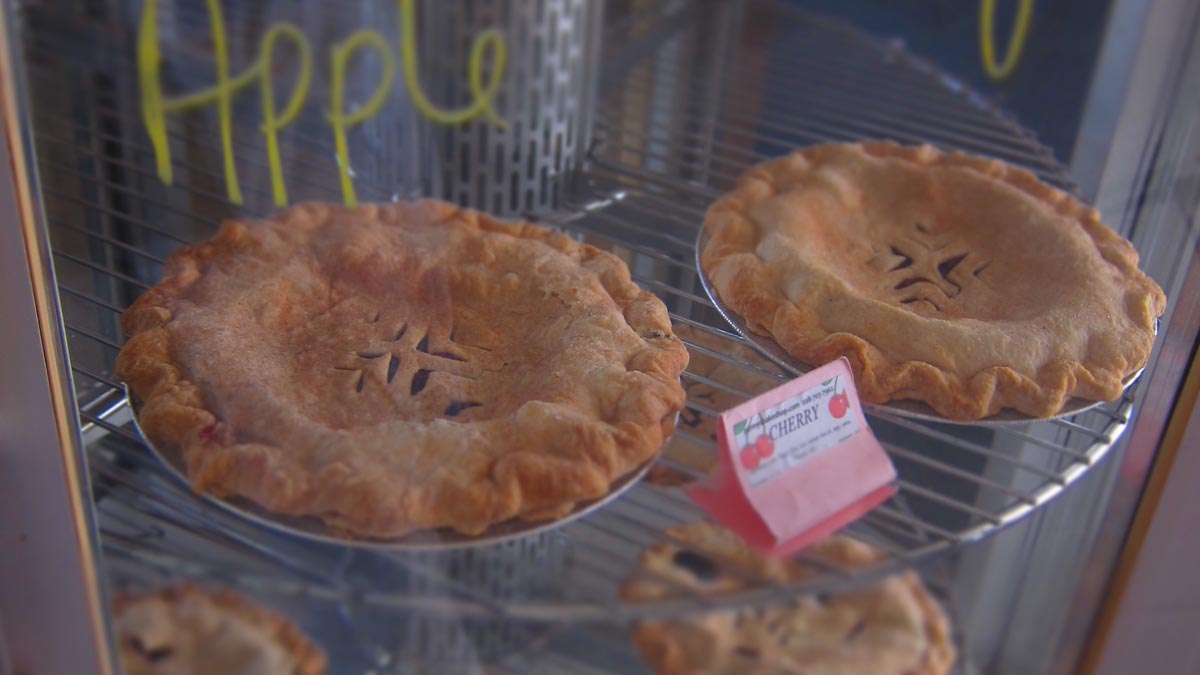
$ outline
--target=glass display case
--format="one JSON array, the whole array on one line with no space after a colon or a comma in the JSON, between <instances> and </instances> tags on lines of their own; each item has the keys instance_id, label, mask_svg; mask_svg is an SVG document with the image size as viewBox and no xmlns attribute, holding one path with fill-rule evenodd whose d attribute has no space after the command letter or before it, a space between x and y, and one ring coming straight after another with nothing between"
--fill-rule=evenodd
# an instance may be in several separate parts
<instances>
[{"instance_id":1,"label":"glass display case","mask_svg":"<svg viewBox=\"0 0 1200 675\"><path fill-rule=\"evenodd\" d=\"M3 64L5 144L0 310L7 319L2 404L0 656L0 673L117 673L112 598L181 582L228 590L287 617L327 655L330 673L650 673L633 635L645 623L741 615L837 597L916 570L948 616L956 673L1106 672L1105 655L1121 650L1122 599L1165 491L1195 403L1200 267L1195 263L1198 141L1192 133L1200 63L1194 40L1200 9L1185 1L882 3L589 0L285 2L28 0L5 3ZM169 256L210 236L228 219L265 217L290 204L389 202L431 197L554 230L620 258L638 287L658 297L691 358L681 383L688 398L660 455L612 485L610 493L553 522L495 525L479 537L446 532L382 541L349 539L326 527L191 490L180 455L147 446L117 366L124 310L162 279ZM866 418L898 471L897 493L843 533L877 552L866 564L841 565L801 552L807 574L777 576L743 569L721 593L684 586L656 597L633 598L629 586L646 575L646 552L667 545L690 550L676 528L708 518L680 486L703 478L718 453L716 421L722 411L795 377L794 365L714 300L697 253L706 211L750 166L810 145L884 139L998 159L1086 202L1139 251L1141 266L1168 297L1150 360L1115 401L1069 407L1049 420L1012 416L963 424L903 408L870 406Z\"/></svg>"}]
</instances>

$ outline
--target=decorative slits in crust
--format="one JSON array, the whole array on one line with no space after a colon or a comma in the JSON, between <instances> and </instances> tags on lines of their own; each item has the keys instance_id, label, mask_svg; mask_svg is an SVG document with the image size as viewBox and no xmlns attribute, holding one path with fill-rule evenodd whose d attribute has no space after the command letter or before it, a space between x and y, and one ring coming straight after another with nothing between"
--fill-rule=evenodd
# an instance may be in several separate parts
<instances>
[{"instance_id":1,"label":"decorative slits in crust","mask_svg":"<svg viewBox=\"0 0 1200 675\"><path fill-rule=\"evenodd\" d=\"M897 292L895 296L898 302L915 310L920 305L940 313L971 284L985 283L979 275L991 264L991 260L965 250L963 246L945 242L921 223L915 223L913 236L901 238L888 247L885 281L889 288Z\"/></svg>"},{"instance_id":2,"label":"decorative slits in crust","mask_svg":"<svg viewBox=\"0 0 1200 675\"><path fill-rule=\"evenodd\" d=\"M367 348L348 351L349 363L338 363L333 369L354 373L350 383L356 393L363 394L371 381L387 389L390 395L417 397L428 388L431 376L438 373L471 381L479 376L479 372L469 353L469 349L488 350L478 347L468 348L456 342L455 330L451 329L446 339L433 337L437 332L433 326L417 326L414 322L402 321L397 328L377 330L377 334L384 336L373 341ZM442 413L443 417L454 418L471 409L482 407L483 403L470 400L449 400ZM376 312L369 321L374 324L381 324L381 313Z\"/></svg>"}]
</instances>

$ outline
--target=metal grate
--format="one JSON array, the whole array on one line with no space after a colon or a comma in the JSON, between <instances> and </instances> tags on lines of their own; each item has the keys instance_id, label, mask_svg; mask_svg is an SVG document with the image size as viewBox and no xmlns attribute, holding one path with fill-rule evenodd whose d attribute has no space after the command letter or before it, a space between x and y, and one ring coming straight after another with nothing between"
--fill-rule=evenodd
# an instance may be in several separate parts
<instances>
[{"instance_id":1,"label":"metal grate","mask_svg":"<svg viewBox=\"0 0 1200 675\"><path fill-rule=\"evenodd\" d=\"M199 115L171 127L176 185L160 184L140 122L125 19L96 17L111 29L82 30L78 21L28 8L25 39L39 167L101 529L110 571L120 580L182 575L231 584L271 597L337 611L338 625L312 624L346 663L379 668L449 656L422 652L432 625L456 626L460 636L440 650L497 659L498 672L628 672L638 667L621 624L637 619L747 605L786 602L797 594L833 591L864 583L992 534L1053 499L1103 457L1129 422L1132 396L1064 420L1001 428L943 425L876 413L870 422L900 471L900 493L849 530L891 554L881 565L852 573L827 566L827 575L787 588L757 583L735 594L638 603L621 602L618 591L643 549L665 538L664 529L703 517L678 490L642 484L607 509L558 530L534 550L486 549L457 553L396 555L302 542L242 522L192 494L153 460L134 432L111 366L122 341L115 321L120 311L159 277L164 258L179 245L211 235L220 219L240 211L224 199L220 156L202 140L215 137L213 122ZM596 145L558 210L536 217L624 258L638 283L663 299L694 357L685 379L690 401L661 465L686 475L697 476L714 451L711 426L718 411L787 379L725 325L698 282L693 248L705 207L749 165L807 143L873 137L928 142L996 156L1031 169L1053 184L1071 186L1051 154L1017 123L898 45L867 38L845 25L769 6L713 3L672 25L615 22L643 51L605 81L596 115ZM291 153L289 183L302 197L339 200L331 141L303 123L282 136ZM262 168L264 150L251 117L237 128L239 166ZM269 190L249 180L244 212L271 211ZM359 198L386 199L394 190L362 180ZM547 633L549 622L590 625Z\"/></svg>"},{"instance_id":2,"label":"metal grate","mask_svg":"<svg viewBox=\"0 0 1200 675\"><path fill-rule=\"evenodd\" d=\"M543 0L537 3L508 0L473 2L428 3L428 27L422 37L428 53L424 60L435 100L452 102L456 107L469 104L469 96L462 90L461 74L467 72L469 38L488 27L497 27L510 37L509 66L503 91L526 91L526 96L500 96L498 113L510 123L504 130L488 125L448 125L429 130L439 138L435 149L442 169L432 195L502 216L557 207L564 177L576 169L588 146L589 115L593 103L602 3L585 0Z\"/></svg>"}]
</instances>

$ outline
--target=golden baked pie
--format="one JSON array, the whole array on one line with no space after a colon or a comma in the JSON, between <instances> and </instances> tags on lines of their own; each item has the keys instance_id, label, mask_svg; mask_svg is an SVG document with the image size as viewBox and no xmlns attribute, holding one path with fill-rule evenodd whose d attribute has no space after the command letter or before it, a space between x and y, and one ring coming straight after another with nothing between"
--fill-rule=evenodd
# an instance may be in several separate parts
<instances>
[{"instance_id":1,"label":"golden baked pie","mask_svg":"<svg viewBox=\"0 0 1200 675\"><path fill-rule=\"evenodd\" d=\"M381 538L445 526L471 536L509 518L548 519L568 514L576 502L604 496L612 483L657 454L685 400L679 377L687 364L687 350L672 333L666 309L657 298L633 285L626 265L610 254L528 223L505 223L449 204L427 201L351 208L320 204L299 205L267 220L226 223L212 240L183 249L169 260L162 282L144 294L121 318L129 339L118 357L117 373L143 402L139 423L151 442L180 447L192 485L199 491L247 498L278 514L317 516L342 534Z\"/></svg>"},{"instance_id":2,"label":"golden baked pie","mask_svg":"<svg viewBox=\"0 0 1200 675\"><path fill-rule=\"evenodd\" d=\"M770 336L799 361L819 365L844 355L852 362L860 395L870 403L916 398L951 419L975 420L1009 407L1036 418L1054 415L1070 397L1114 401L1123 391L1123 380L1146 364L1166 300L1160 288L1137 268L1138 257L1132 246L1101 223L1097 212L1028 173L995 160L885 142L812 147L760 165L742 176L734 190L713 204L706 215L702 266L720 300L744 319L752 331Z\"/></svg>"},{"instance_id":3,"label":"golden baked pie","mask_svg":"<svg viewBox=\"0 0 1200 675\"><path fill-rule=\"evenodd\" d=\"M190 585L179 585L149 592L117 595L114 600L113 630L120 662L125 675L321 675L326 672L326 657L299 630L283 617L252 604L231 591L212 592Z\"/></svg>"},{"instance_id":4,"label":"golden baked pie","mask_svg":"<svg viewBox=\"0 0 1200 675\"><path fill-rule=\"evenodd\" d=\"M806 596L788 605L714 611L675 619L648 621L636 626L635 643L654 671L662 675L945 675L956 659L945 614L914 573L906 572L859 590L829 595ZM638 574L627 582L622 594L629 600L659 600L686 595L717 595L743 589L750 580L759 583L797 582L821 573L798 561L768 559L744 545L734 533L703 521L668 531L673 543L656 545L643 553ZM805 551L811 558L848 570L877 563L882 554L867 545L840 535L820 540Z\"/></svg>"}]
</instances>

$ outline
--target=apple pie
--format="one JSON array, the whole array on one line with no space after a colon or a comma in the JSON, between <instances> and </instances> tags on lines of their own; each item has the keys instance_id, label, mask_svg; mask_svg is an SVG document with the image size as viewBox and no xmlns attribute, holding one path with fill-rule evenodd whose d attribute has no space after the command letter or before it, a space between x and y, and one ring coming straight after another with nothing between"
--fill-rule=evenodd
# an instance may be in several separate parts
<instances>
[{"instance_id":1,"label":"apple pie","mask_svg":"<svg viewBox=\"0 0 1200 675\"><path fill-rule=\"evenodd\" d=\"M444 203L426 201L350 208L315 203L297 206L267 220L228 222L212 240L185 248L168 260L163 281L145 293L121 317L128 339L118 358L117 373L141 402L139 424L151 442L179 448L196 491L246 498L278 514L319 517L333 530L351 537L387 538L444 527L472 536L508 519L545 520L567 515L576 503L606 495L611 484L657 454L685 400L679 377L687 363L687 350L673 334L666 309L656 297L632 284L627 266L612 255L529 223L507 223Z\"/></svg>"},{"instance_id":2,"label":"apple pie","mask_svg":"<svg viewBox=\"0 0 1200 675\"><path fill-rule=\"evenodd\" d=\"M113 629L119 660L126 675L321 675L326 672L326 656L284 617L252 604L231 591L208 591L193 585L179 585L147 592L118 594L114 599Z\"/></svg>"},{"instance_id":3,"label":"apple pie","mask_svg":"<svg viewBox=\"0 0 1200 675\"><path fill-rule=\"evenodd\" d=\"M1138 256L1131 245L1102 224L1096 211L1024 171L995 160L885 142L815 146L763 164L743 175L735 189L712 205L706 216L701 265L721 302L742 317L752 331L771 337L797 360L817 366L842 356L851 361L860 395L870 403L916 398L950 419L975 420L1009 407L1032 417L1053 416L1070 397L1113 401L1121 395L1126 380L1147 362L1166 300L1161 289L1138 268Z\"/></svg>"},{"instance_id":4,"label":"apple pie","mask_svg":"<svg viewBox=\"0 0 1200 675\"><path fill-rule=\"evenodd\" d=\"M641 622L635 630L635 645L658 675L782 675L795 673L841 675L946 675L956 658L946 615L915 574L907 571L856 591L802 597L789 604L714 611L685 617ZM664 600L685 595L715 596L740 590L752 582L780 584L800 581L823 573L804 562L769 559L746 547L734 533L704 521L669 530L670 543L658 544L643 553L637 574L627 582L622 594L630 601ZM843 536L831 536L814 544L804 552L812 559L847 570L870 566L882 558L882 553L865 544Z\"/></svg>"}]
</instances>

